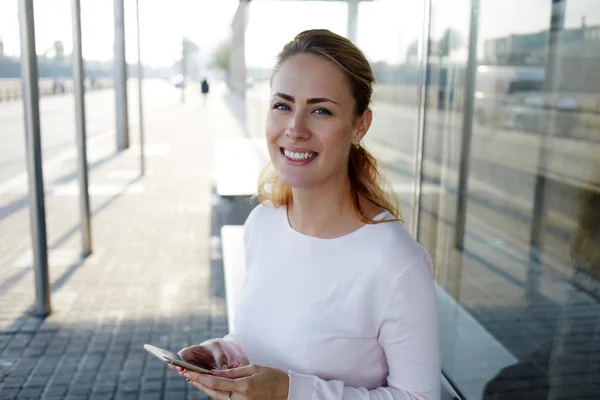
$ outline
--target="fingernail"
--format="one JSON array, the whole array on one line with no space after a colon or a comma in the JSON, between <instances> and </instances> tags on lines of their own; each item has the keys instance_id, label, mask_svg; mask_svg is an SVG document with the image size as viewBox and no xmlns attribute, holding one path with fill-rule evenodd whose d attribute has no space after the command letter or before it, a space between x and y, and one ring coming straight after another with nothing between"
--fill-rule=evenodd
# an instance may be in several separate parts
<instances>
[{"instance_id":1,"label":"fingernail","mask_svg":"<svg viewBox=\"0 0 600 400\"><path fill-rule=\"evenodd\" d=\"M237 368L240 364L239 360L238 362L235 362L232 367L233 368Z\"/></svg>"},{"instance_id":2,"label":"fingernail","mask_svg":"<svg viewBox=\"0 0 600 400\"><path fill-rule=\"evenodd\" d=\"M178 366L177 365L176 370L180 372L183 371L183 368Z\"/></svg>"},{"instance_id":3,"label":"fingernail","mask_svg":"<svg viewBox=\"0 0 600 400\"><path fill-rule=\"evenodd\" d=\"M220 369L223 370L224 370L228 369L228 365L226 364L222 364L224 365L221 365Z\"/></svg>"},{"instance_id":4,"label":"fingernail","mask_svg":"<svg viewBox=\"0 0 600 400\"><path fill-rule=\"evenodd\" d=\"M211 369L211 373L215 375L220 375L221 373L221 371L213 369L212 371Z\"/></svg>"},{"instance_id":5,"label":"fingernail","mask_svg":"<svg viewBox=\"0 0 600 400\"><path fill-rule=\"evenodd\" d=\"M185 372L183 375L185 376L183 377L190 378L191 378L191 374L189 372Z\"/></svg>"}]
</instances>

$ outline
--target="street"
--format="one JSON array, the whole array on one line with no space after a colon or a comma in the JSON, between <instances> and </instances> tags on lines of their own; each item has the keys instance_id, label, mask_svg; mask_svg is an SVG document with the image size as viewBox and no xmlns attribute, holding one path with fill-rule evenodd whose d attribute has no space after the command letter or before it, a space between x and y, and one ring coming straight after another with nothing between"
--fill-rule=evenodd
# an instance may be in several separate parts
<instances>
[{"instance_id":1,"label":"street","mask_svg":"<svg viewBox=\"0 0 600 400\"><path fill-rule=\"evenodd\" d=\"M76 151L74 98L71 94L44 97L40 98L40 118L43 161L51 164L56 157L68 151ZM23 117L23 106L22 101L0 102L0 158L0 193L3 184L26 171L25 152L25 129ZM115 122L115 95L112 89L88 92L85 97L87 132L88 139L102 136L105 140L115 142L114 130ZM144 108L147 116L163 110L171 104L177 104L180 100L180 91L161 80L149 80L145 82ZM129 104L128 108L132 141L137 141L137 134L134 128L137 124L138 116L137 82L130 79L128 96Z\"/></svg>"}]
</instances>

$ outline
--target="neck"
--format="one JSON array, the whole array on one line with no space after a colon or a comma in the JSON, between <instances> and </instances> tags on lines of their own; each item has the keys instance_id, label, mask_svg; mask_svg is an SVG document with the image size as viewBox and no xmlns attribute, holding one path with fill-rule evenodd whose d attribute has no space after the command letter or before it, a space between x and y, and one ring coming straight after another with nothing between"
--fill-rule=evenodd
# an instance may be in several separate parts
<instances>
[{"instance_id":1,"label":"neck","mask_svg":"<svg viewBox=\"0 0 600 400\"><path fill-rule=\"evenodd\" d=\"M323 187L292 189L293 202L288 207L288 216L291 226L296 230L307 235L323 238L330 238L344 235L356 229L362 225L355 213L351 193L350 179L346 177L335 184L329 183Z\"/></svg>"}]
</instances>

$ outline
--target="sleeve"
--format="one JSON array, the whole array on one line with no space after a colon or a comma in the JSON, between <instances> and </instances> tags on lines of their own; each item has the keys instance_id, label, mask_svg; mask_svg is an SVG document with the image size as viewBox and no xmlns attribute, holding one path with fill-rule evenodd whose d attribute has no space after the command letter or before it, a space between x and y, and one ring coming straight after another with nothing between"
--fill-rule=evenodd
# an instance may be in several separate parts
<instances>
[{"instance_id":1,"label":"sleeve","mask_svg":"<svg viewBox=\"0 0 600 400\"><path fill-rule=\"evenodd\" d=\"M229 363L233 363L239 361L243 365L249 365L249 361L241 345L236 338L234 334L229 334L224 336L220 341L227 356Z\"/></svg>"},{"instance_id":2,"label":"sleeve","mask_svg":"<svg viewBox=\"0 0 600 400\"><path fill-rule=\"evenodd\" d=\"M439 400L441 396L441 370L437 299L434 282L431 273L431 260L426 254L410 267L398 280L388 305L384 310L379 337L379 342L386 356L389 370L386 386L372 390L347 386L341 381L326 381L315 376L289 372L290 382L288 400Z\"/></svg>"}]
</instances>

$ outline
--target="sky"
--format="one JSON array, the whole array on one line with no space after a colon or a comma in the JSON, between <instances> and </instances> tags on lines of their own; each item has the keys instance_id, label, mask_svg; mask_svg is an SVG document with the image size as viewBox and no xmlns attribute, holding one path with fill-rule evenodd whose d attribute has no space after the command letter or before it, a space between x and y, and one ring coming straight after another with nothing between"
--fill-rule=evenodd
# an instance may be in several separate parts
<instances>
[{"instance_id":1,"label":"sky","mask_svg":"<svg viewBox=\"0 0 600 400\"><path fill-rule=\"evenodd\" d=\"M140 25L142 42L141 50L144 63L155 67L169 66L180 57L182 36L186 36L200 45L202 53L210 54L220 42L228 39L232 17L237 7L237 0L140 0ZM113 0L81 0L82 36L84 58L104 61L113 59L114 34ZM36 44L38 55L53 47L54 41L59 40L63 42L67 54L72 51L71 0L34 0L34 12L36 27ZM0 35L4 40L6 52L11 55L20 53L19 42L18 9L16 0L0 0ZM137 47L135 0L125 0L126 36L126 49L128 62L137 61Z\"/></svg>"},{"instance_id":2,"label":"sky","mask_svg":"<svg viewBox=\"0 0 600 400\"><path fill-rule=\"evenodd\" d=\"M155 67L169 66L180 57L181 36L187 36L200 46L201 56L207 60L220 42L228 40L231 30L231 22L237 6L238 0L140 0L142 40L142 56L144 63ZM248 67L272 67L277 51L297 33L308 28L326 28L343 35L347 33L347 4L336 1L253 0L249 9L246 36L246 60ZM404 62L407 47L422 34L423 0L376 0L359 3L357 43L371 61ZM485 39L519 33L535 32L549 28L551 0L481 0L479 32L480 53ZM84 58L105 61L113 59L113 0L81 0L84 54ZM51 49L55 40L61 40L68 54L72 47L70 0L34 0L38 54ZM466 40L468 36L470 0L433 0L431 27L432 37L439 37L449 27L458 30ZM4 40L6 53L19 54L18 12L16 0L0 0L0 35ZM566 27L581 26L582 15L586 17L586 25L600 25L599 0L567 0ZM127 51L128 62L136 62L136 39L135 0L125 0Z\"/></svg>"}]
</instances>

